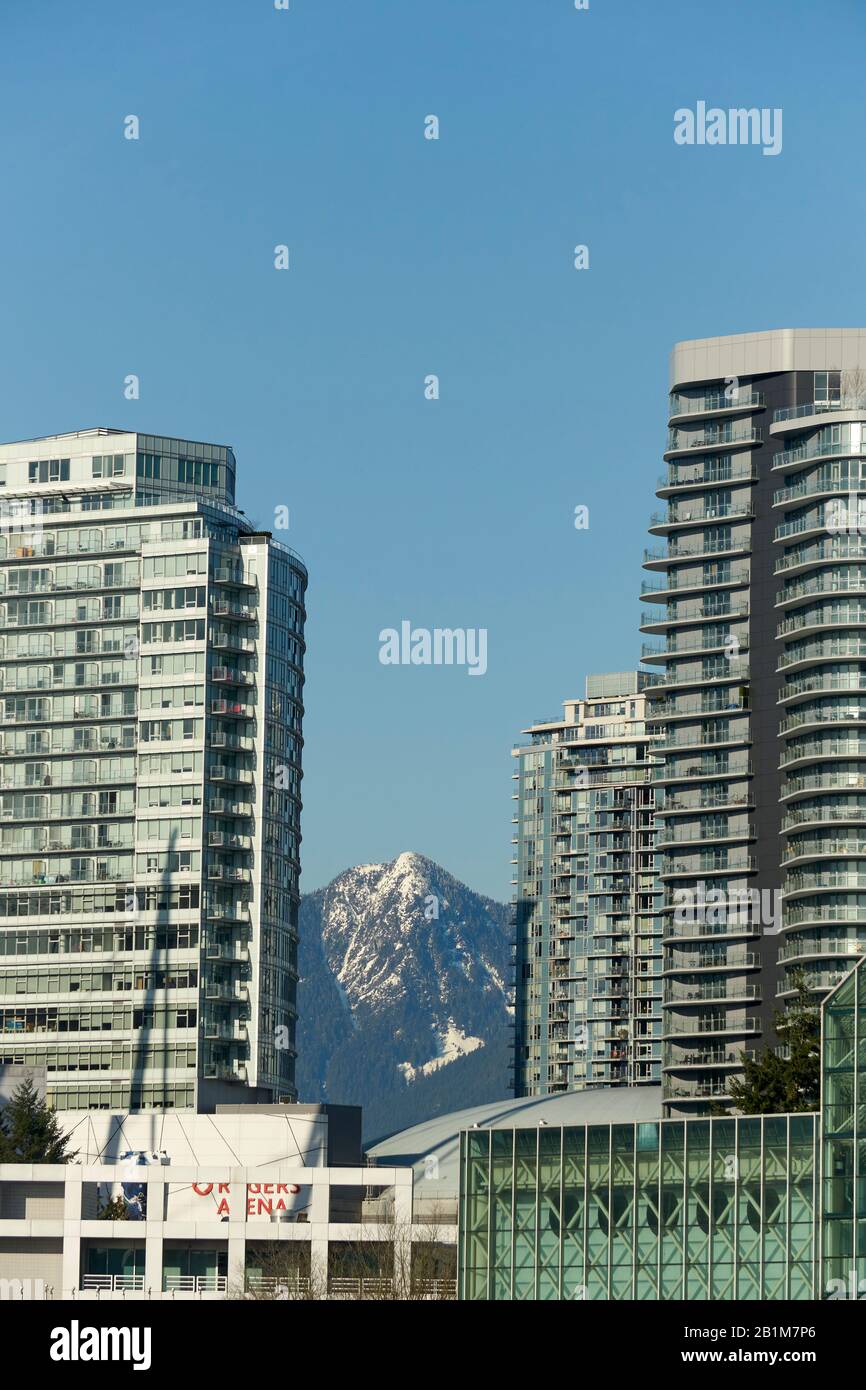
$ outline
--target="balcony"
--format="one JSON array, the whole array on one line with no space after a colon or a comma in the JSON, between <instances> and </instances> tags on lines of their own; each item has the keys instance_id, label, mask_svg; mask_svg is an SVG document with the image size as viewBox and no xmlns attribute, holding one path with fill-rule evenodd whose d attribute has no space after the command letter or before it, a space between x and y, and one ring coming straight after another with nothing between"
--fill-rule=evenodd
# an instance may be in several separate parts
<instances>
[{"instance_id":1,"label":"balcony","mask_svg":"<svg viewBox=\"0 0 866 1390\"><path fill-rule=\"evenodd\" d=\"M753 823L737 826L709 827L694 826L686 830L668 828L660 828L656 836L656 848L659 849L680 843L689 844L701 844L714 841L744 841L756 838L756 828Z\"/></svg>"},{"instance_id":2,"label":"balcony","mask_svg":"<svg viewBox=\"0 0 866 1390\"><path fill-rule=\"evenodd\" d=\"M678 667L667 670L657 683L656 689L661 690L691 686L703 687L720 683L735 684L742 684L749 678L750 668L747 661L736 658L719 662L709 669L679 671Z\"/></svg>"},{"instance_id":3,"label":"balcony","mask_svg":"<svg viewBox=\"0 0 866 1390\"><path fill-rule=\"evenodd\" d=\"M776 574L810 569L818 564L839 561L854 560L861 561L866 559L866 537L841 535L799 546L779 557L773 570Z\"/></svg>"},{"instance_id":4,"label":"balcony","mask_svg":"<svg viewBox=\"0 0 866 1390\"><path fill-rule=\"evenodd\" d=\"M211 680L217 683L224 683L234 685L252 685L255 677L250 673L242 671L222 665L215 665L211 671Z\"/></svg>"},{"instance_id":5,"label":"balcony","mask_svg":"<svg viewBox=\"0 0 866 1390\"><path fill-rule=\"evenodd\" d=\"M654 781L666 784L694 780L706 781L716 779L727 779L749 777L753 776L753 767L751 761L743 760L734 762L716 763L695 763L683 768L668 766L660 766L654 769Z\"/></svg>"},{"instance_id":6,"label":"balcony","mask_svg":"<svg viewBox=\"0 0 866 1390\"><path fill-rule=\"evenodd\" d=\"M687 435L682 428L671 429L667 449L664 454L665 459L681 454L720 448L728 449L750 447L762 443L762 431L757 428L727 426Z\"/></svg>"},{"instance_id":7,"label":"balcony","mask_svg":"<svg viewBox=\"0 0 866 1390\"><path fill-rule=\"evenodd\" d=\"M671 396L669 421L673 422L680 417L714 415L724 416L755 409L762 409L765 405L765 397L763 393L752 390L741 389L729 395L722 392L709 393L703 397L690 397L675 395Z\"/></svg>"},{"instance_id":8,"label":"balcony","mask_svg":"<svg viewBox=\"0 0 866 1390\"><path fill-rule=\"evenodd\" d=\"M860 449L855 447L849 442L814 442L807 445L797 446L791 449L777 452L773 459L773 471L780 471L810 463L818 460L845 457L856 459L860 458Z\"/></svg>"},{"instance_id":9,"label":"balcony","mask_svg":"<svg viewBox=\"0 0 866 1390\"><path fill-rule=\"evenodd\" d=\"M712 556L727 556L749 552L751 545L749 534L722 540L713 540L705 538L693 538L686 542L670 541L667 548L645 549L643 565L648 568L661 567L683 560L694 560Z\"/></svg>"},{"instance_id":10,"label":"balcony","mask_svg":"<svg viewBox=\"0 0 866 1390\"><path fill-rule=\"evenodd\" d=\"M255 620L256 616L256 610L245 604L239 603L220 596L214 596L212 600L212 612L217 616L229 617L246 621Z\"/></svg>"},{"instance_id":11,"label":"balcony","mask_svg":"<svg viewBox=\"0 0 866 1390\"><path fill-rule=\"evenodd\" d=\"M222 717L247 718L251 717L253 712L251 707L241 702L224 699L212 699L210 707L213 715Z\"/></svg>"},{"instance_id":12,"label":"balcony","mask_svg":"<svg viewBox=\"0 0 866 1390\"><path fill-rule=\"evenodd\" d=\"M208 1293L226 1293L228 1285L227 1276L218 1274L194 1275L183 1275L167 1272L164 1276L163 1291L195 1294Z\"/></svg>"},{"instance_id":13,"label":"balcony","mask_svg":"<svg viewBox=\"0 0 866 1390\"><path fill-rule=\"evenodd\" d=\"M754 516L754 507L750 504L712 507L703 510L683 505L670 507L666 513L654 513L650 515L649 531L653 534L663 535L668 531L683 527L692 526L714 525L732 520L740 521L751 520Z\"/></svg>"},{"instance_id":14,"label":"balcony","mask_svg":"<svg viewBox=\"0 0 866 1390\"><path fill-rule=\"evenodd\" d=\"M735 855L731 854L703 858L698 862L678 861L674 863L668 863L663 855L660 867L660 875L663 879L680 878L698 878L709 875L732 873L750 874L756 871L756 858L750 855Z\"/></svg>"},{"instance_id":15,"label":"balcony","mask_svg":"<svg viewBox=\"0 0 866 1390\"><path fill-rule=\"evenodd\" d=\"M719 1016L697 1017L680 1020L673 1018L663 1018L662 1037L667 1038L713 1034L727 1034L744 1035L761 1031L758 1019L754 1017Z\"/></svg>"},{"instance_id":16,"label":"balcony","mask_svg":"<svg viewBox=\"0 0 866 1390\"><path fill-rule=\"evenodd\" d=\"M728 457L717 466L695 466L687 467L671 465L666 474L661 475L657 480L656 492L659 497L668 496L680 491L712 487L736 485L757 480L757 469L751 462L735 463Z\"/></svg>"},{"instance_id":17,"label":"balcony","mask_svg":"<svg viewBox=\"0 0 866 1390\"><path fill-rule=\"evenodd\" d=\"M255 577L246 575L242 568L234 567L219 567L213 570L212 579L213 584L225 585L254 590L258 587Z\"/></svg>"},{"instance_id":18,"label":"balcony","mask_svg":"<svg viewBox=\"0 0 866 1390\"><path fill-rule=\"evenodd\" d=\"M113 1293L139 1292L144 1290L145 1284L145 1274L96 1274L86 1273L82 1276L81 1285L82 1290Z\"/></svg>"},{"instance_id":19,"label":"balcony","mask_svg":"<svg viewBox=\"0 0 866 1390\"><path fill-rule=\"evenodd\" d=\"M749 566L731 566L729 571L720 569L718 577L709 581L701 574L689 577L677 571L670 573L662 580L643 580L641 587L641 598L649 602L660 602L680 593L702 593L706 591L719 591L749 584Z\"/></svg>"}]
</instances>

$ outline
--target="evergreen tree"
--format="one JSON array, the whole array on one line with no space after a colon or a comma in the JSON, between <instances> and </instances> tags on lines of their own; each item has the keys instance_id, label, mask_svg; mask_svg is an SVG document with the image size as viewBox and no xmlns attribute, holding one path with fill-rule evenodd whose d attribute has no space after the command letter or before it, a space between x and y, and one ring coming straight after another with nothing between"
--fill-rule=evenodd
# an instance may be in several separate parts
<instances>
[{"instance_id":1,"label":"evergreen tree","mask_svg":"<svg viewBox=\"0 0 866 1390\"><path fill-rule=\"evenodd\" d=\"M55 1113L39 1095L31 1080L27 1080L21 1083L5 1107L0 1112L0 1163L67 1163L76 1157L76 1152L68 1152L68 1138L61 1129Z\"/></svg>"},{"instance_id":2,"label":"evergreen tree","mask_svg":"<svg viewBox=\"0 0 866 1390\"><path fill-rule=\"evenodd\" d=\"M730 1096L741 1114L768 1114L818 1110L820 1102L820 1012L809 992L804 975L799 971L793 978L797 993L790 1009L776 1011L773 1024L781 1046L779 1053L767 1047L757 1059L743 1058L743 1077L731 1080Z\"/></svg>"},{"instance_id":3,"label":"evergreen tree","mask_svg":"<svg viewBox=\"0 0 866 1390\"><path fill-rule=\"evenodd\" d=\"M97 1211L97 1220L129 1220L130 1218L126 1202L121 1195L107 1200Z\"/></svg>"}]
</instances>

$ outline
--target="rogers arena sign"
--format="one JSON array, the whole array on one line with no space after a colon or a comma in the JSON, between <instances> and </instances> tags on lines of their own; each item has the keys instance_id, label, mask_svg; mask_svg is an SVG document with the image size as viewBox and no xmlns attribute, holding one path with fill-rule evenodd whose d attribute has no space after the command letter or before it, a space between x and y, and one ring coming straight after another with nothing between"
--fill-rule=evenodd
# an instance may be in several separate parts
<instances>
[{"instance_id":1,"label":"rogers arena sign","mask_svg":"<svg viewBox=\"0 0 866 1390\"><path fill-rule=\"evenodd\" d=\"M269 1215L290 1210L286 1198L298 1194L301 1190L299 1185L282 1183L252 1183L246 1185L245 1199L247 1216ZM230 1214L231 1185L210 1183L200 1184L193 1183L192 1190L199 1198L212 1196L217 1203L217 1215Z\"/></svg>"}]
</instances>

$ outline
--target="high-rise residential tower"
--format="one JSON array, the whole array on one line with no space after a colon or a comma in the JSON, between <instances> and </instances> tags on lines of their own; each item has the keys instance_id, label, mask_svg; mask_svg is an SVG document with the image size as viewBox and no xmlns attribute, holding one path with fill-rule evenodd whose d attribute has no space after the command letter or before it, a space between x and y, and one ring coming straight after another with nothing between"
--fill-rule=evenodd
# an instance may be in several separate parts
<instances>
[{"instance_id":1,"label":"high-rise residential tower","mask_svg":"<svg viewBox=\"0 0 866 1390\"><path fill-rule=\"evenodd\" d=\"M515 836L515 1094L538 1095L588 1087L658 1083L660 1068L661 1003L660 923L653 863L653 788L644 690L654 678L642 672L589 676L584 700L566 701L564 717L531 725L529 745L517 747Z\"/></svg>"},{"instance_id":2,"label":"high-rise residential tower","mask_svg":"<svg viewBox=\"0 0 866 1390\"><path fill-rule=\"evenodd\" d=\"M235 460L231 448L102 428L0 445L0 1061L45 1067L48 1097L58 1109L210 1109L217 1101L293 1099L306 568L293 552L253 526L235 506Z\"/></svg>"},{"instance_id":3,"label":"high-rise residential tower","mask_svg":"<svg viewBox=\"0 0 866 1390\"><path fill-rule=\"evenodd\" d=\"M668 1113L689 1115L725 1098L742 1053L773 1042L772 1013L794 997L798 970L819 998L838 981L866 942L866 736L860 728L866 716L866 548L856 495L866 488L866 330L776 330L679 343L671 356L667 470L657 489L667 506L649 528L664 541L644 558L653 575L642 596L657 607L644 614L643 630L665 638L643 652L664 671L650 710L661 732L657 848L665 896L663 1081Z\"/></svg>"}]
</instances>

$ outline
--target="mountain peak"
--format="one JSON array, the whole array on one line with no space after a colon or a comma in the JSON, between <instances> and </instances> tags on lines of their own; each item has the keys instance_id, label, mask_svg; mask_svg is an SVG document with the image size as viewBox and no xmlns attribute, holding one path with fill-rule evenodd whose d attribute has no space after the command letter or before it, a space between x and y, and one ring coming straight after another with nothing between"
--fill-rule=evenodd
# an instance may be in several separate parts
<instances>
[{"instance_id":1,"label":"mountain peak","mask_svg":"<svg viewBox=\"0 0 866 1390\"><path fill-rule=\"evenodd\" d=\"M444 1095L454 1062L465 1086L473 1087L472 1076L495 1075L491 1099L508 1089L504 1041L509 1025L507 972L511 933L509 908L473 892L434 861L415 851L403 851L387 863L361 865L342 871L329 885L302 899L300 917L299 1084L305 1099L362 1104L382 1112L388 1096L400 1108L401 1098L440 1077ZM456 1094L454 1109L464 1097Z\"/></svg>"}]
</instances>

